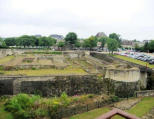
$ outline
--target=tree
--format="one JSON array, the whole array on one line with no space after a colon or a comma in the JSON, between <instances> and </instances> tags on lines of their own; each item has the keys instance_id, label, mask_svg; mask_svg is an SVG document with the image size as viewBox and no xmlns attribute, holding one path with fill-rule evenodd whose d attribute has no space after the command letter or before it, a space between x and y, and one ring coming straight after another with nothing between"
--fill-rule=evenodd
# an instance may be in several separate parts
<instances>
[{"instance_id":1,"label":"tree","mask_svg":"<svg viewBox=\"0 0 154 119\"><path fill-rule=\"evenodd\" d=\"M6 45L3 39L1 37L0 39L0 48L6 48Z\"/></svg>"},{"instance_id":2,"label":"tree","mask_svg":"<svg viewBox=\"0 0 154 119\"><path fill-rule=\"evenodd\" d=\"M39 40L39 46L48 46L46 47L53 46L56 42L56 40L50 37L47 37L43 36L45 37L40 37Z\"/></svg>"},{"instance_id":3,"label":"tree","mask_svg":"<svg viewBox=\"0 0 154 119\"><path fill-rule=\"evenodd\" d=\"M84 40L83 47L90 48L90 50L94 47L98 46L97 45L97 38L93 36L89 37L89 38Z\"/></svg>"},{"instance_id":4,"label":"tree","mask_svg":"<svg viewBox=\"0 0 154 119\"><path fill-rule=\"evenodd\" d=\"M9 37L11 38L6 38L5 40L5 44L8 46L16 46L17 44L17 39L14 37Z\"/></svg>"},{"instance_id":5,"label":"tree","mask_svg":"<svg viewBox=\"0 0 154 119\"><path fill-rule=\"evenodd\" d=\"M143 48L145 52L149 52L149 44L150 43L146 42L143 47Z\"/></svg>"},{"instance_id":6,"label":"tree","mask_svg":"<svg viewBox=\"0 0 154 119\"><path fill-rule=\"evenodd\" d=\"M149 44L149 48L150 52L154 52L154 40L151 40Z\"/></svg>"},{"instance_id":7,"label":"tree","mask_svg":"<svg viewBox=\"0 0 154 119\"><path fill-rule=\"evenodd\" d=\"M111 33L110 35L109 33L109 38L111 38L117 40L118 44L118 47L121 47L121 42L120 35L115 33Z\"/></svg>"},{"instance_id":8,"label":"tree","mask_svg":"<svg viewBox=\"0 0 154 119\"><path fill-rule=\"evenodd\" d=\"M65 43L65 42L60 41L60 43L59 41L57 45L60 50L62 50L63 47L64 49Z\"/></svg>"},{"instance_id":9,"label":"tree","mask_svg":"<svg viewBox=\"0 0 154 119\"><path fill-rule=\"evenodd\" d=\"M57 46L60 47L64 47L65 46L65 42L60 41L60 43L59 41Z\"/></svg>"},{"instance_id":10,"label":"tree","mask_svg":"<svg viewBox=\"0 0 154 119\"><path fill-rule=\"evenodd\" d=\"M25 46L23 47L28 46L35 46L35 41L32 37L27 35L23 35L23 36L17 38L20 46Z\"/></svg>"},{"instance_id":11,"label":"tree","mask_svg":"<svg viewBox=\"0 0 154 119\"><path fill-rule=\"evenodd\" d=\"M118 46L118 44L117 40L109 38L107 41L107 46L110 54L110 50L112 53L112 55L114 50L117 50Z\"/></svg>"},{"instance_id":12,"label":"tree","mask_svg":"<svg viewBox=\"0 0 154 119\"><path fill-rule=\"evenodd\" d=\"M101 42L101 47L104 48L106 42L108 38L109 37L102 37L97 40L100 42Z\"/></svg>"},{"instance_id":13,"label":"tree","mask_svg":"<svg viewBox=\"0 0 154 119\"><path fill-rule=\"evenodd\" d=\"M66 36L65 38L65 42L69 44L75 44L77 40L77 34L73 32L69 32Z\"/></svg>"},{"instance_id":14,"label":"tree","mask_svg":"<svg viewBox=\"0 0 154 119\"><path fill-rule=\"evenodd\" d=\"M82 44L78 41L75 42L75 47L78 47L78 49L81 45Z\"/></svg>"}]
</instances>

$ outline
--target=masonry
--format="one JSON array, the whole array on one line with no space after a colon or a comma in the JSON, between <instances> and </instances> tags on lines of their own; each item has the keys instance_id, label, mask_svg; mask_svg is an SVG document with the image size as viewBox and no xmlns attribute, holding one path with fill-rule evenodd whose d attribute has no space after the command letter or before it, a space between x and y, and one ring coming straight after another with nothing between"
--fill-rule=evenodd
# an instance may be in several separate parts
<instances>
[{"instance_id":1,"label":"masonry","mask_svg":"<svg viewBox=\"0 0 154 119\"><path fill-rule=\"evenodd\" d=\"M0 79L0 95L14 95L20 93L37 94L35 93L40 94L43 96L60 96L62 92L66 92L69 96L84 94L99 94L114 93L119 96L121 97L123 94L127 94L128 93L130 97L131 96L133 96L134 92L137 90L139 90L140 83L136 82L127 82L127 86L125 82L117 82L112 80L112 83L106 79L98 79L96 75L86 75L82 76L78 75L66 75L64 76L13 76L1 76ZM127 92L128 90L126 89L131 89L130 94ZM126 95L123 96L129 96L128 95Z\"/></svg>"},{"instance_id":2,"label":"masonry","mask_svg":"<svg viewBox=\"0 0 154 119\"><path fill-rule=\"evenodd\" d=\"M97 80L96 76L92 75L88 75L82 76L76 75L70 76L71 75L67 76L28 76L24 76L6 77L7 76L0 77L0 94L3 95L11 95L21 93L40 93L44 96L58 96L63 92L65 91L68 95L75 95L79 94L90 93L100 94L105 91L104 90L102 85L104 84L98 80Z\"/></svg>"},{"instance_id":3,"label":"masonry","mask_svg":"<svg viewBox=\"0 0 154 119\"><path fill-rule=\"evenodd\" d=\"M145 90L143 91L136 91L136 97L141 97L150 96L154 96L154 90Z\"/></svg>"}]
</instances>

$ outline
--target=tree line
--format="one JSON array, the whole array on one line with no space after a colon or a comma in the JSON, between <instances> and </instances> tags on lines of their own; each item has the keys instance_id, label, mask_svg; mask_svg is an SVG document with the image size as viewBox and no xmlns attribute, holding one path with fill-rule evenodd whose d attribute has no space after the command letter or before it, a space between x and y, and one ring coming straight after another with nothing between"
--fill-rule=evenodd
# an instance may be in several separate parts
<instances>
[{"instance_id":1,"label":"tree line","mask_svg":"<svg viewBox=\"0 0 154 119\"><path fill-rule=\"evenodd\" d=\"M98 42L102 43L101 44L100 48L104 48L105 44L106 44L109 50L109 51L114 52L112 51L117 50L118 47L121 47L121 42L120 35L119 35L115 33L110 34L108 37L99 37L99 38L95 36L90 36L89 38L83 39L79 39L76 33L72 32L69 32L64 39L64 41L57 42L57 40L49 36L49 37L44 36L40 37L34 36L25 35L18 37L9 37L4 39L0 38L0 47L3 48L9 47L12 46L21 46L25 47L30 46L45 46L47 47L56 46L60 48L66 47L71 49L74 48L82 48L80 47L91 50L95 47L96 47Z\"/></svg>"},{"instance_id":2,"label":"tree line","mask_svg":"<svg viewBox=\"0 0 154 119\"><path fill-rule=\"evenodd\" d=\"M73 32L71 32L67 34L64 40L66 41L64 42L59 42L58 45L60 47L68 46L75 47L80 47L91 50L96 47L98 42L102 43L100 44L102 45L98 48L104 48L105 44L106 44L109 51L113 53L113 51L117 50L118 47L121 47L121 42L120 35L115 33L110 34L108 38L107 36L99 37L99 38L95 36L90 36L89 38L83 39L78 39L77 34Z\"/></svg>"},{"instance_id":3,"label":"tree line","mask_svg":"<svg viewBox=\"0 0 154 119\"><path fill-rule=\"evenodd\" d=\"M54 45L55 43L56 45L56 39L54 39L51 37L44 37L46 36L42 37L38 37L34 36L22 35L24 36L17 37L13 37L5 38L4 42L5 44L5 46L25 46L23 47L30 46L47 46L49 47Z\"/></svg>"},{"instance_id":4,"label":"tree line","mask_svg":"<svg viewBox=\"0 0 154 119\"><path fill-rule=\"evenodd\" d=\"M135 44L135 49L136 51L145 52L154 52L154 40L149 41L151 42L144 42L146 43L142 46L137 45L139 44Z\"/></svg>"}]
</instances>

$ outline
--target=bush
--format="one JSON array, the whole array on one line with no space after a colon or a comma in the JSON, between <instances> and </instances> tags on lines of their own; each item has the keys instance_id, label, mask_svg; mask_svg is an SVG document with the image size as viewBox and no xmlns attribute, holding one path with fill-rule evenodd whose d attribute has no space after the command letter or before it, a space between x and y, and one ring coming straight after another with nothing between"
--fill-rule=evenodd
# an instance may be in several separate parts
<instances>
[{"instance_id":1,"label":"bush","mask_svg":"<svg viewBox=\"0 0 154 119\"><path fill-rule=\"evenodd\" d=\"M70 99L69 99L67 94L64 92L63 92L60 97L60 99L62 103L64 106L68 106L70 103Z\"/></svg>"},{"instance_id":2,"label":"bush","mask_svg":"<svg viewBox=\"0 0 154 119\"><path fill-rule=\"evenodd\" d=\"M0 96L0 102L3 102L9 99L11 97L7 96Z\"/></svg>"},{"instance_id":3,"label":"bush","mask_svg":"<svg viewBox=\"0 0 154 119\"><path fill-rule=\"evenodd\" d=\"M90 94L89 93L88 98L93 98L94 96L94 94Z\"/></svg>"},{"instance_id":4,"label":"bush","mask_svg":"<svg viewBox=\"0 0 154 119\"><path fill-rule=\"evenodd\" d=\"M117 96L111 96L111 101L114 102L118 102L119 101L119 97Z\"/></svg>"},{"instance_id":5,"label":"bush","mask_svg":"<svg viewBox=\"0 0 154 119\"><path fill-rule=\"evenodd\" d=\"M36 96L34 95L30 96L26 94L19 94L15 96L6 102L5 106L5 110L12 113L15 118L16 119L22 119L33 118L35 112L34 111L36 110L31 109L34 107L34 103L41 98L39 97L41 96Z\"/></svg>"},{"instance_id":6,"label":"bush","mask_svg":"<svg viewBox=\"0 0 154 119\"><path fill-rule=\"evenodd\" d=\"M0 70L4 70L4 67L2 66L0 66Z\"/></svg>"},{"instance_id":7,"label":"bush","mask_svg":"<svg viewBox=\"0 0 154 119\"><path fill-rule=\"evenodd\" d=\"M32 67L32 70L36 70L36 68L34 67Z\"/></svg>"},{"instance_id":8,"label":"bush","mask_svg":"<svg viewBox=\"0 0 154 119\"><path fill-rule=\"evenodd\" d=\"M51 52L51 54L55 54L60 55L63 53L61 52Z\"/></svg>"}]
</instances>

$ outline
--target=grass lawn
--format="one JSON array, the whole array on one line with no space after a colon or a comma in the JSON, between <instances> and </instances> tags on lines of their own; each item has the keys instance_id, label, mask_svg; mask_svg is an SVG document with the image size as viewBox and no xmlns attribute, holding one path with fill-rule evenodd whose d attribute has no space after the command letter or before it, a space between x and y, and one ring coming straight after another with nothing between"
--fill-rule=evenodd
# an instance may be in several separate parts
<instances>
[{"instance_id":1,"label":"grass lawn","mask_svg":"<svg viewBox=\"0 0 154 119\"><path fill-rule=\"evenodd\" d=\"M33 76L37 76L52 75L69 75L67 74L72 75L83 75L87 74L83 69L79 68L67 68L63 70L59 69L41 69L31 70L33 69L29 70L22 70L8 71L3 71L1 72L5 75L22 75Z\"/></svg>"},{"instance_id":2,"label":"grass lawn","mask_svg":"<svg viewBox=\"0 0 154 119\"><path fill-rule=\"evenodd\" d=\"M13 119L12 115L4 110L3 104L4 103L0 102L0 119Z\"/></svg>"},{"instance_id":3,"label":"grass lawn","mask_svg":"<svg viewBox=\"0 0 154 119\"><path fill-rule=\"evenodd\" d=\"M143 98L141 102L140 102L128 111L130 113L135 115L139 117L141 117L147 113L148 111L149 113L150 108L151 110L153 106L154 108L154 97L146 97L144 98Z\"/></svg>"},{"instance_id":4,"label":"grass lawn","mask_svg":"<svg viewBox=\"0 0 154 119\"><path fill-rule=\"evenodd\" d=\"M135 59L129 57L118 55L114 55L114 57L127 61L138 64L144 66L148 65L147 66L147 67L152 68L154 68L154 65L152 65L146 62Z\"/></svg>"},{"instance_id":5,"label":"grass lawn","mask_svg":"<svg viewBox=\"0 0 154 119\"><path fill-rule=\"evenodd\" d=\"M154 108L154 97L144 97L141 101L129 110L126 112L130 112L128 113L133 114L137 116L137 117L141 117L151 110L152 108L153 106ZM97 109L87 112L73 116L68 119L96 119L94 118L98 117L104 113L105 113L111 110L109 107L104 107L106 108L101 108ZM117 116L112 119L125 119L121 117L119 117L121 116Z\"/></svg>"},{"instance_id":6,"label":"grass lawn","mask_svg":"<svg viewBox=\"0 0 154 119\"><path fill-rule=\"evenodd\" d=\"M80 114L78 114L69 118L70 119L93 119L97 117L99 116L97 115L102 115L104 113L108 112L110 109L107 107L102 107L104 108L95 109L91 111Z\"/></svg>"},{"instance_id":7,"label":"grass lawn","mask_svg":"<svg viewBox=\"0 0 154 119\"><path fill-rule=\"evenodd\" d=\"M3 58L0 58L0 64L4 64L12 60L15 56L7 56Z\"/></svg>"}]
</instances>

